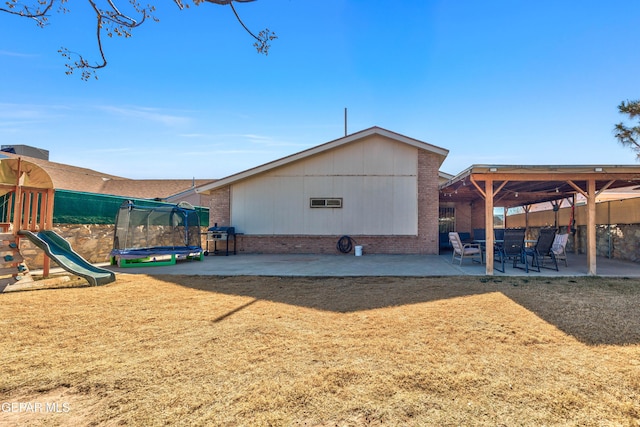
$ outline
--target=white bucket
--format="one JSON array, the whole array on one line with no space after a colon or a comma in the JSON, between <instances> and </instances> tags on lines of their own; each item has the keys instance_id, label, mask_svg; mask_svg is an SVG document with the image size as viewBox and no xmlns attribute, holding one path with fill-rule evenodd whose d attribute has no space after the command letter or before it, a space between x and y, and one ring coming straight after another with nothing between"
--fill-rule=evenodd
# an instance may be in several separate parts
<instances>
[{"instance_id":1,"label":"white bucket","mask_svg":"<svg viewBox=\"0 0 640 427\"><path fill-rule=\"evenodd\" d=\"M359 245L357 245L354 247L355 251L355 256L362 256L362 252L363 246Z\"/></svg>"}]
</instances>

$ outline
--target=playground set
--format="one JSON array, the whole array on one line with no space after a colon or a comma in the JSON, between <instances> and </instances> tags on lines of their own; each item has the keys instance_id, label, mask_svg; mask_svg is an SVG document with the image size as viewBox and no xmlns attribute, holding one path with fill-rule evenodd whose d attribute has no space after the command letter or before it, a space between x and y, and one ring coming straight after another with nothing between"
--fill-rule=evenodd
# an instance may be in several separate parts
<instances>
[{"instance_id":1,"label":"playground set","mask_svg":"<svg viewBox=\"0 0 640 427\"><path fill-rule=\"evenodd\" d=\"M110 271L94 266L75 252L67 241L52 230L53 225L54 187L51 179L47 172L37 165L19 158L0 158L0 198L2 205L0 212L0 292L22 289L26 283L33 281L29 270L20 253L20 240L25 237L45 252L43 264L43 277L48 277L50 273L50 260L53 259L62 269L86 279L93 286L101 285L115 281L115 274Z\"/></svg>"}]
</instances>

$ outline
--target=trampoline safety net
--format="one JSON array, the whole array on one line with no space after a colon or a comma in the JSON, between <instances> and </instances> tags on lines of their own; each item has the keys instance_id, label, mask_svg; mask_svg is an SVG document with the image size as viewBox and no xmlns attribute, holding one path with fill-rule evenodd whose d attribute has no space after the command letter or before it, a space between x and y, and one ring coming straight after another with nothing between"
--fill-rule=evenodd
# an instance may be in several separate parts
<instances>
[{"instance_id":1,"label":"trampoline safety net","mask_svg":"<svg viewBox=\"0 0 640 427\"><path fill-rule=\"evenodd\" d=\"M200 223L198 212L191 206L186 203L175 205L166 204L162 205L142 205L130 200L121 204L116 217L114 244L112 254L123 253L130 251L154 249L161 249L171 251L175 249L190 249L201 248Z\"/></svg>"},{"instance_id":2,"label":"trampoline safety net","mask_svg":"<svg viewBox=\"0 0 640 427\"><path fill-rule=\"evenodd\" d=\"M114 218L117 214L121 205L129 200L133 200L136 205L144 206L165 205L168 203L143 199L134 199L134 198L56 189L53 217L54 224L113 224ZM195 209L198 212L201 226L208 227L209 208L196 206ZM4 209L6 203L3 198L0 198L0 203Z\"/></svg>"}]
</instances>

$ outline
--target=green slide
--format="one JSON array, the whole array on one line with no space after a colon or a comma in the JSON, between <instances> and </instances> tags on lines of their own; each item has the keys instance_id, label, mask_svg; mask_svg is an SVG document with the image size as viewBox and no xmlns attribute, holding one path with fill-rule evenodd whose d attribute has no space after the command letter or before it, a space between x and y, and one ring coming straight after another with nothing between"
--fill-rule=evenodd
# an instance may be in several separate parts
<instances>
[{"instance_id":1,"label":"green slide","mask_svg":"<svg viewBox=\"0 0 640 427\"><path fill-rule=\"evenodd\" d=\"M41 249L63 269L75 275L82 277L94 286L106 284L115 281L115 273L105 269L92 265L73 250L68 242L62 237L53 231L42 231L35 233L21 229L18 234L28 237L33 243Z\"/></svg>"}]
</instances>

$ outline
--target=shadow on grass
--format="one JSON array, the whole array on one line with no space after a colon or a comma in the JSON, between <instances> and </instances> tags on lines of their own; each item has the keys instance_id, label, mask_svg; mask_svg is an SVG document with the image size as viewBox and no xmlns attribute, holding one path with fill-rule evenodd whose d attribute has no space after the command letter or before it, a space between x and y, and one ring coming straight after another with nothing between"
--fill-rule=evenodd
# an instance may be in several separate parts
<instances>
[{"instance_id":1,"label":"shadow on grass","mask_svg":"<svg viewBox=\"0 0 640 427\"><path fill-rule=\"evenodd\" d=\"M158 275L157 279L195 289L231 295L245 296L255 298L247 306L262 300L333 312L344 313L421 303L446 299L484 294L490 292L500 292L515 302L566 333L588 345L620 345L640 343L640 314L637 309L640 304L640 279L584 277L575 278L481 277L458 276L432 277L306 277L234 276L227 277ZM218 318L222 321L246 307L242 306Z\"/></svg>"},{"instance_id":2,"label":"shadow on grass","mask_svg":"<svg viewBox=\"0 0 640 427\"><path fill-rule=\"evenodd\" d=\"M640 279L588 277L554 279L544 278L529 279L520 277L504 280L511 285L501 290L506 296L564 332L589 345L623 345L640 343L640 314L637 308L640 303Z\"/></svg>"}]
</instances>

